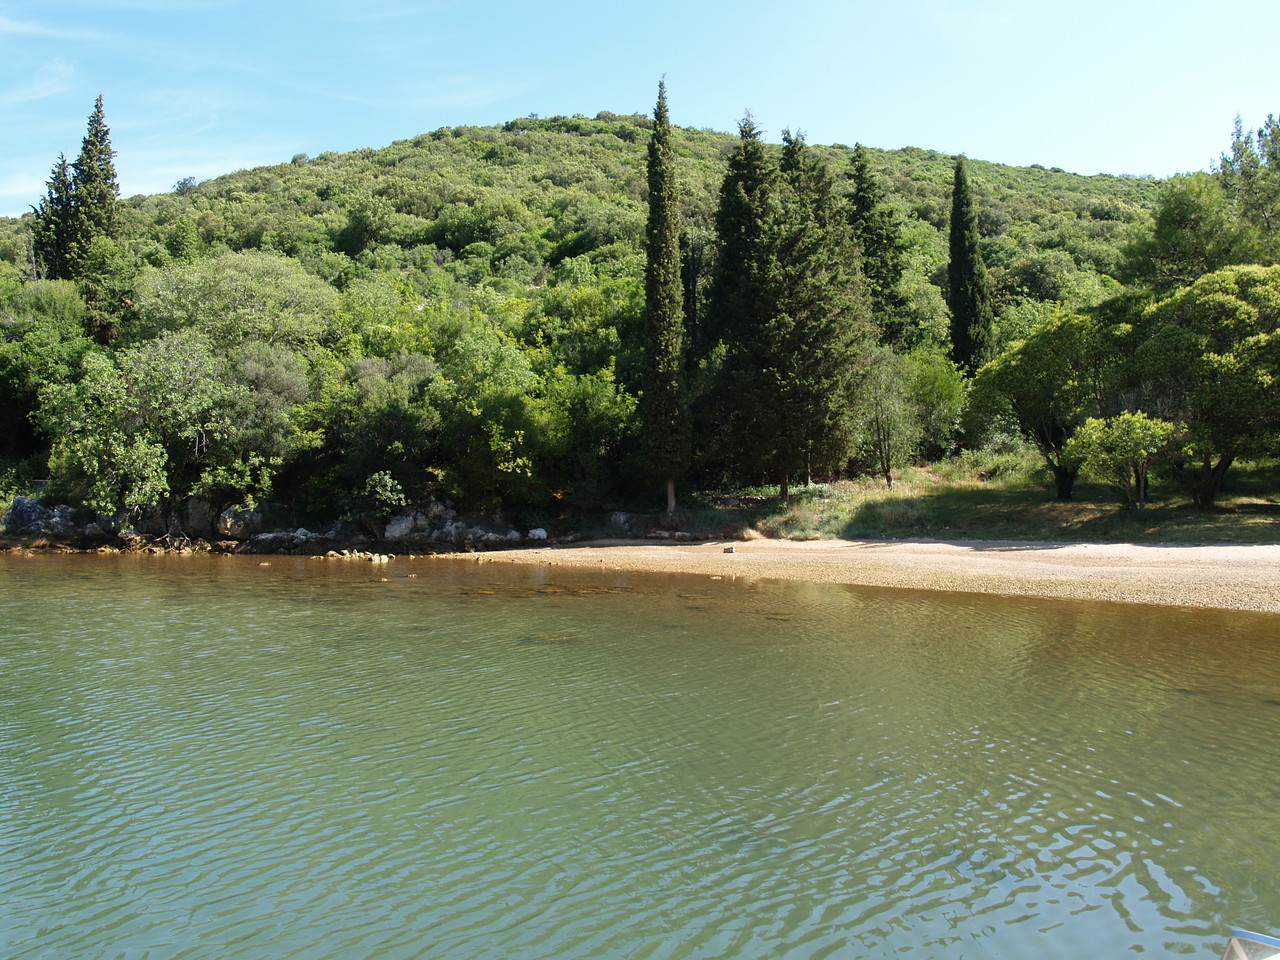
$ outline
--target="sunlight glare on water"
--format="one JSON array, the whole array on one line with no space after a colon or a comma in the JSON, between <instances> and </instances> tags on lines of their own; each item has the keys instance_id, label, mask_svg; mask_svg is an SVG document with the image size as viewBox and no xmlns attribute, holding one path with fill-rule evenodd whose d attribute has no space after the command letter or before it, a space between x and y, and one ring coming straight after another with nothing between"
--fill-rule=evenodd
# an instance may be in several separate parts
<instances>
[{"instance_id":1,"label":"sunlight glare on water","mask_svg":"<svg viewBox=\"0 0 1280 960\"><path fill-rule=\"evenodd\" d=\"M1270 928L1280 917L1280 817L1274 799L1280 761L1280 616L638 574L600 575L433 560L372 565L274 558L265 567L245 558L0 557L0 954L8 958L522 958L697 958L1215 956L1231 926Z\"/></svg>"}]
</instances>

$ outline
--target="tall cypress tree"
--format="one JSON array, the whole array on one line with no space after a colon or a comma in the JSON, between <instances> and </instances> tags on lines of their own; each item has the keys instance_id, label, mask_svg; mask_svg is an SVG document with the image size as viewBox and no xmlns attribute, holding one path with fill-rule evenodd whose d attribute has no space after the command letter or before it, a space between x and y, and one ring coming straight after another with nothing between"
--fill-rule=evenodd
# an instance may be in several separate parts
<instances>
[{"instance_id":1,"label":"tall cypress tree","mask_svg":"<svg viewBox=\"0 0 1280 960\"><path fill-rule=\"evenodd\" d=\"M950 231L950 261L948 269L948 304L952 312L951 325L952 359L970 376L993 356L993 314L987 274L979 246L980 237L976 209L969 183L964 155L959 155L955 164Z\"/></svg>"},{"instance_id":2,"label":"tall cypress tree","mask_svg":"<svg viewBox=\"0 0 1280 960\"><path fill-rule=\"evenodd\" d=\"M642 434L642 445L650 468L666 481L668 514L675 511L675 480L689 465L690 430L685 385L684 285L682 279L681 235L675 172L675 155L670 132L665 82L660 82L653 133L648 148L648 185L647 258L645 274L645 305L642 318L644 361L641 397L638 410Z\"/></svg>"},{"instance_id":3,"label":"tall cypress tree","mask_svg":"<svg viewBox=\"0 0 1280 960\"><path fill-rule=\"evenodd\" d=\"M849 221L862 255L862 268L874 317L884 340L890 343L900 343L904 340L903 317L906 301L899 286L906 266L901 221L896 209L888 202L883 188L871 167L868 151L857 143L851 163L850 175L852 190L849 199Z\"/></svg>"}]
</instances>

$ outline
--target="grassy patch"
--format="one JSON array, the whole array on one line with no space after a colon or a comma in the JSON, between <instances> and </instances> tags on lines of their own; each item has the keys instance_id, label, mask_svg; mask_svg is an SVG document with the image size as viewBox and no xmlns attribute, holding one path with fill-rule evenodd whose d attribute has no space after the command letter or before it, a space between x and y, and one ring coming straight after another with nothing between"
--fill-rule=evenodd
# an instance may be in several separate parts
<instances>
[{"instance_id":1,"label":"grassy patch","mask_svg":"<svg viewBox=\"0 0 1280 960\"><path fill-rule=\"evenodd\" d=\"M1058 502L1043 467L1025 453L955 458L942 464L902 470L891 489L879 480L862 479L796 488L788 503L779 501L776 488L757 488L700 495L701 513L717 518L712 525L753 529L769 537L878 539L891 538L986 539L1193 543L1280 543L1280 471L1274 464L1237 466L1220 503L1211 510L1198 510L1171 479L1152 485L1151 505L1143 510L1124 509L1109 486L1080 480L1073 501Z\"/></svg>"}]
</instances>

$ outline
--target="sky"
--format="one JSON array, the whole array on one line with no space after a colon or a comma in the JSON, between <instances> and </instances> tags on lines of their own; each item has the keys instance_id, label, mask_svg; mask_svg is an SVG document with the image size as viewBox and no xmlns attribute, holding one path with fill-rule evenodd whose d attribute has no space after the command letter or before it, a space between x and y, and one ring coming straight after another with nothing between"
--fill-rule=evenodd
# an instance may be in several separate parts
<instances>
[{"instance_id":1,"label":"sky","mask_svg":"<svg viewBox=\"0 0 1280 960\"><path fill-rule=\"evenodd\" d=\"M649 113L665 75L673 124L731 132L747 109L773 141L786 129L803 132L810 142L893 148L914 146L1009 164L1056 166L1075 172L1163 176L1209 168L1228 147L1236 116L1251 130L1280 108L1271 48L1280 20L1280 0L1240 0L1212 7L1206 0L786 0L650 0L644 4L575 0L307 0L0 0L0 215L17 216L38 202L59 153L75 159L96 97L103 95L122 195L163 192L185 177L205 178L307 154L381 146L444 126L487 125L534 114Z\"/></svg>"}]
</instances>

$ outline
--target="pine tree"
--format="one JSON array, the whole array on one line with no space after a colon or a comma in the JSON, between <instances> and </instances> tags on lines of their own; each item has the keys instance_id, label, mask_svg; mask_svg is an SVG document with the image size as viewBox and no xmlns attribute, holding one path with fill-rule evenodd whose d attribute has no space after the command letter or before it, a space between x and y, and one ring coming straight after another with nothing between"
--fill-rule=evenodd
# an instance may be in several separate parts
<instances>
[{"instance_id":1,"label":"pine tree","mask_svg":"<svg viewBox=\"0 0 1280 960\"><path fill-rule=\"evenodd\" d=\"M648 183L647 260L645 274L645 305L642 318L644 353L642 392L638 410L642 434L642 445L650 467L666 481L668 514L675 511L675 480L689 465L690 430L685 388L685 344L680 220L676 193L675 154L671 139L665 85L662 81L654 114L654 128L648 150Z\"/></svg>"},{"instance_id":2,"label":"pine tree","mask_svg":"<svg viewBox=\"0 0 1280 960\"><path fill-rule=\"evenodd\" d=\"M976 209L968 179L965 159L962 155L957 158L955 166L950 229L950 261L948 269L948 304L952 312L951 325L952 359L970 376L991 358L993 343L993 313L986 270L980 250Z\"/></svg>"},{"instance_id":3,"label":"pine tree","mask_svg":"<svg viewBox=\"0 0 1280 960\"><path fill-rule=\"evenodd\" d=\"M862 255L862 267L874 317L881 331L882 339L890 343L901 343L905 335L903 320L906 301L899 286L906 266L901 221L895 208L888 202L883 188L871 167L868 152L861 144L856 144L851 164L852 193L849 198L849 220Z\"/></svg>"}]
</instances>

